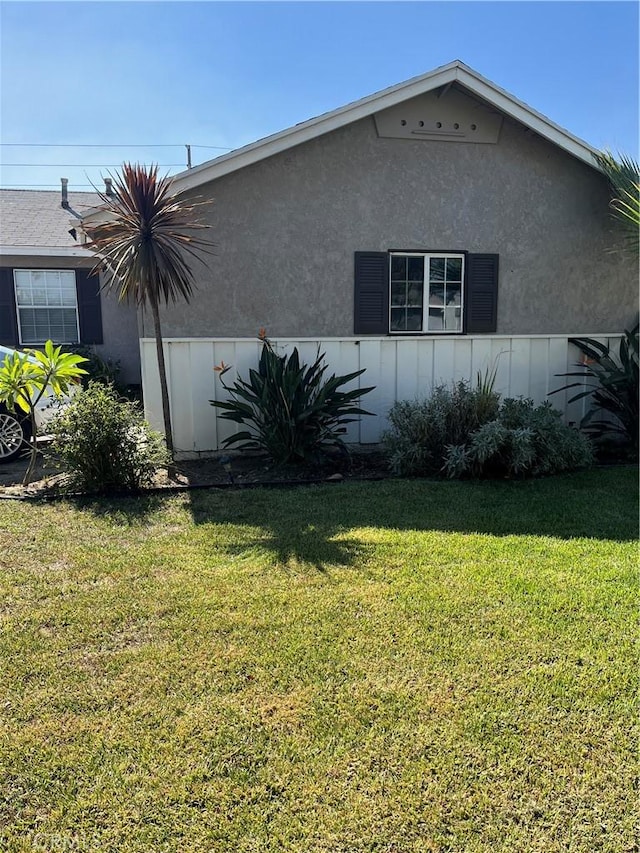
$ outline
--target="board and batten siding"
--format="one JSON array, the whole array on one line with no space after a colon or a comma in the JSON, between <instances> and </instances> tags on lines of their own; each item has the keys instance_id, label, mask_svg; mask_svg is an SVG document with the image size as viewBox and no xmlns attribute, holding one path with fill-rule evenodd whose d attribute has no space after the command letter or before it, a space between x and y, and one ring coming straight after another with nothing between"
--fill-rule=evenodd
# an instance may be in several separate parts
<instances>
[{"instance_id":1,"label":"board and batten siding","mask_svg":"<svg viewBox=\"0 0 640 853\"><path fill-rule=\"evenodd\" d=\"M377 444L388 424L387 414L394 401L426 397L435 385L463 379L475 383L477 374L496 369L495 389L505 397L531 397L538 404L548 399L548 393L568 381L556 376L572 369L582 356L566 335L512 336L483 335L479 336L289 339L272 339L279 352L291 352L297 345L302 362L312 363L319 347L328 365L327 373L346 374L365 368L365 372L355 381L362 387L376 386L362 401L362 406L376 417L364 417L348 426L346 440L351 443ZM262 344L256 339L168 338L164 342L174 442L178 458L191 458L223 450L223 439L237 431L236 425L221 418L209 403L211 399L229 399L213 365L232 365L224 378L231 385L235 376L247 377L249 369L257 367ZM143 338L140 343L145 414L152 426L162 431L162 411L155 339ZM572 393L562 392L550 397L554 407L564 412L567 422L579 423L588 406L586 400L566 404ZM605 344L620 336L580 335L570 337L596 337Z\"/></svg>"}]
</instances>

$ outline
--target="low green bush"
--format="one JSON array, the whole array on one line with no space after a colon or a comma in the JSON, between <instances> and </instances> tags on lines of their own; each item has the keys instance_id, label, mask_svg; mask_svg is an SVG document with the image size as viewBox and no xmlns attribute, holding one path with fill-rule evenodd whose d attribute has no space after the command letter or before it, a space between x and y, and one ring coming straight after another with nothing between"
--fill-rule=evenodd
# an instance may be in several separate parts
<instances>
[{"instance_id":1,"label":"low green bush","mask_svg":"<svg viewBox=\"0 0 640 853\"><path fill-rule=\"evenodd\" d=\"M478 377L477 386L473 389L467 381L460 381L451 385L438 385L428 399L412 401L400 401L394 404L389 413L390 428L383 436L383 445L389 457L391 469L402 476L426 476L441 473L447 446L465 443L473 431L496 418L499 406L499 395L493 391L493 378L486 381Z\"/></svg>"},{"instance_id":2,"label":"low green bush","mask_svg":"<svg viewBox=\"0 0 640 853\"><path fill-rule=\"evenodd\" d=\"M547 402L536 407L532 399L506 399L501 403L492 386L480 381L475 389L462 381L450 386L438 386L427 400L413 402L403 401L395 404L388 415L392 427L383 438L393 471L404 476L446 475L451 478L471 476L488 477L538 476L590 466L593 460L592 446L586 436L564 424L559 413Z\"/></svg>"},{"instance_id":3,"label":"low green bush","mask_svg":"<svg viewBox=\"0 0 640 853\"><path fill-rule=\"evenodd\" d=\"M561 414L547 402L536 407L531 399L505 399L501 405L497 419L485 424L470 435L466 443L448 447L445 453L443 471L450 477L474 476L479 477L511 477L521 475L537 476L562 472L590 466L594 458L590 442L583 434L562 423Z\"/></svg>"},{"instance_id":4,"label":"low green bush","mask_svg":"<svg viewBox=\"0 0 640 853\"><path fill-rule=\"evenodd\" d=\"M323 364L324 354L319 351L312 365L301 364L297 348L289 355L279 355L267 337L261 337L263 344L258 370L250 370L248 380L238 378L231 386L223 385L230 397L228 401L210 401L211 405L223 411L221 417L249 428L225 439L223 443L227 447L238 445L243 448L264 450L276 463L318 463L331 450L347 451L343 439L347 424L355 420L358 416L372 414L360 408L358 404L360 398L374 387L340 390L344 385L361 375L364 369L347 375L325 377L327 366ZM217 369L222 377L229 368L223 365Z\"/></svg>"},{"instance_id":5,"label":"low green bush","mask_svg":"<svg viewBox=\"0 0 640 853\"><path fill-rule=\"evenodd\" d=\"M137 491L150 484L157 469L169 461L163 437L149 428L137 403L122 400L113 386L92 380L87 388L77 393L68 406L56 414L48 427L53 437L51 449L58 464L68 475L68 483L71 487L93 492Z\"/></svg>"}]
</instances>

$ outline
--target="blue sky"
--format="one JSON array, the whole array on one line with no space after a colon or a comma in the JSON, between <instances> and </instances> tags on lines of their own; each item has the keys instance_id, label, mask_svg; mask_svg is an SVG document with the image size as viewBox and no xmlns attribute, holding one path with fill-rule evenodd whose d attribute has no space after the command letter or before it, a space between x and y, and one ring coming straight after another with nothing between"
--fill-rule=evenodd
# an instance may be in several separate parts
<instances>
[{"instance_id":1,"label":"blue sky","mask_svg":"<svg viewBox=\"0 0 640 853\"><path fill-rule=\"evenodd\" d=\"M638 4L634 2L479 2L271 2L0 3L1 186L59 185L59 177L70 177L70 188L82 189L125 159L164 164L163 171L178 172L185 164L184 142L193 144L193 165L458 58L590 144L638 156ZM16 147L7 143L31 143L31 147ZM77 147L52 147L55 142Z\"/></svg>"}]
</instances>

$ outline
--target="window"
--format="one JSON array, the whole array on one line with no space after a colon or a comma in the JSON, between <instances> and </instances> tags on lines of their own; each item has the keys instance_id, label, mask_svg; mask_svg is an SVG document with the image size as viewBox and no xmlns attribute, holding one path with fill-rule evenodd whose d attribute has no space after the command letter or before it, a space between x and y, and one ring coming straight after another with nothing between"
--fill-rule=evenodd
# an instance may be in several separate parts
<instances>
[{"instance_id":1,"label":"window","mask_svg":"<svg viewBox=\"0 0 640 853\"><path fill-rule=\"evenodd\" d=\"M394 333L438 332L450 334L462 332L464 286L464 254L420 253L394 253L390 254L390 305L389 330Z\"/></svg>"},{"instance_id":2,"label":"window","mask_svg":"<svg viewBox=\"0 0 640 853\"><path fill-rule=\"evenodd\" d=\"M58 343L77 343L79 339L78 310L75 270L21 270L15 269L14 274L14 281L19 337L20 344L40 344L50 339Z\"/></svg>"}]
</instances>

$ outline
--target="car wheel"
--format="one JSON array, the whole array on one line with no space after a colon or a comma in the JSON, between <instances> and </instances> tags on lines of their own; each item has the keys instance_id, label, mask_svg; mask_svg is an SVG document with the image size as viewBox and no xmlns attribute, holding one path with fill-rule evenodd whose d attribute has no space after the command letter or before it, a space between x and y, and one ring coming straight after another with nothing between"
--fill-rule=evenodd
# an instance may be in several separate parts
<instances>
[{"instance_id":1,"label":"car wheel","mask_svg":"<svg viewBox=\"0 0 640 853\"><path fill-rule=\"evenodd\" d=\"M23 417L0 408L0 464L9 462L17 458L26 448L25 442L28 442L31 434L30 423L27 417Z\"/></svg>"}]
</instances>

